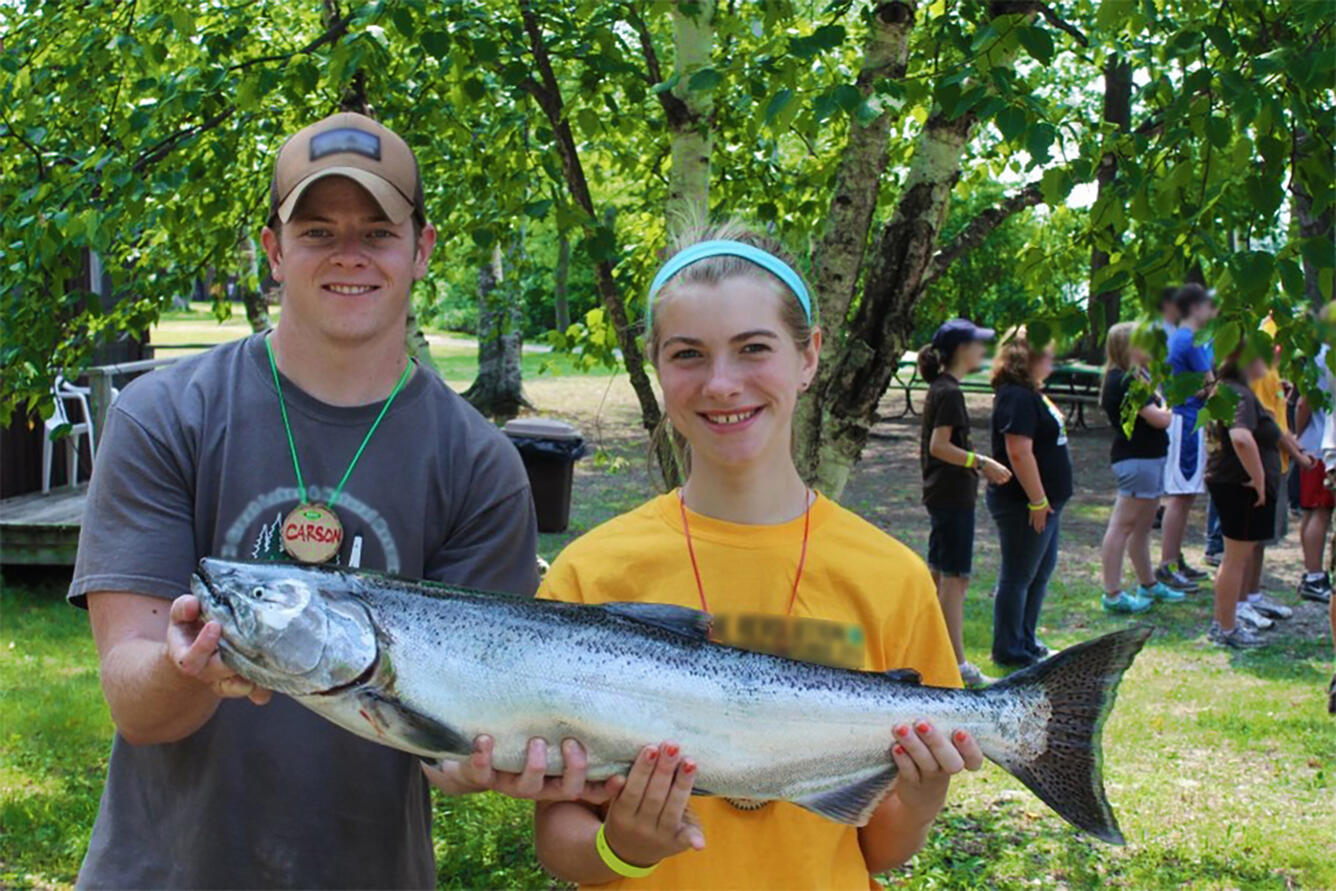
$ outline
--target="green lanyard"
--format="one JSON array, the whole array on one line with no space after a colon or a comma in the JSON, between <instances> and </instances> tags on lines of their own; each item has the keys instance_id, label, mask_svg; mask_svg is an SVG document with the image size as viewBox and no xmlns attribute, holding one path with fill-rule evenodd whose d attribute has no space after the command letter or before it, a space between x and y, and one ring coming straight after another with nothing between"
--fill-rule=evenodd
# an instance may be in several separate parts
<instances>
[{"instance_id":1,"label":"green lanyard","mask_svg":"<svg viewBox=\"0 0 1336 891\"><path fill-rule=\"evenodd\" d=\"M361 443L347 468L328 501L328 505L331 509L339 497L355 466L383 418L408 379L412 366L411 360L406 366L386 401ZM299 491L299 501L303 504L307 503L307 494L301 471L297 452L282 392L278 370L269 337L265 336L265 345L279 400L280 408L290 450Z\"/></svg>"}]
</instances>

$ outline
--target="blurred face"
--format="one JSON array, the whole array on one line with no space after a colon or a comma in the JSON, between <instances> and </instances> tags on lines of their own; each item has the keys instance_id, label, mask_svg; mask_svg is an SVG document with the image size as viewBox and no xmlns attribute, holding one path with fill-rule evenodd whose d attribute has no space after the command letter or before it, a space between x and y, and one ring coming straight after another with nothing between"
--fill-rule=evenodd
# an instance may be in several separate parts
<instances>
[{"instance_id":1,"label":"blurred face","mask_svg":"<svg viewBox=\"0 0 1336 891\"><path fill-rule=\"evenodd\" d=\"M815 374L820 347L820 331L816 331L805 349L796 345L781 316L782 301L794 299L767 282L737 276L717 284L678 284L657 309L656 334L659 345L655 363L671 423L691 444L693 462L707 462L723 468L737 468L772 460L790 460L791 424L797 398Z\"/></svg>"},{"instance_id":2,"label":"blurred face","mask_svg":"<svg viewBox=\"0 0 1336 891\"><path fill-rule=\"evenodd\" d=\"M1129 356L1130 364L1137 367L1144 367L1149 363L1150 357L1142 348L1135 346L1131 346L1129 352Z\"/></svg>"},{"instance_id":3,"label":"blurred face","mask_svg":"<svg viewBox=\"0 0 1336 891\"><path fill-rule=\"evenodd\" d=\"M1037 383L1042 383L1052 374L1056 352L1052 346L1046 346L1042 352L1035 354L1032 359L1031 372L1034 379Z\"/></svg>"},{"instance_id":4,"label":"blurred face","mask_svg":"<svg viewBox=\"0 0 1336 891\"><path fill-rule=\"evenodd\" d=\"M1216 316L1216 308L1213 300L1204 300L1192 306L1189 316L1194 322L1199 327L1204 325Z\"/></svg>"},{"instance_id":5,"label":"blurred face","mask_svg":"<svg viewBox=\"0 0 1336 891\"><path fill-rule=\"evenodd\" d=\"M986 356L987 346L983 341L972 341L957 347L956 356L967 373L976 371L981 367Z\"/></svg>"},{"instance_id":6,"label":"blurred face","mask_svg":"<svg viewBox=\"0 0 1336 891\"><path fill-rule=\"evenodd\" d=\"M290 220L277 233L267 227L261 235L275 280L283 284L283 320L291 319L300 330L316 330L331 341L361 342L404 326L412 284L424 275L436 233L429 225L415 238L411 219L399 224L390 222L372 196L353 180L332 175L314 183L303 194Z\"/></svg>"},{"instance_id":7,"label":"blurred face","mask_svg":"<svg viewBox=\"0 0 1336 891\"><path fill-rule=\"evenodd\" d=\"M1258 380L1266 376L1268 369L1268 365L1265 359L1260 356L1251 360L1247 365L1244 372L1247 379L1251 381Z\"/></svg>"}]
</instances>

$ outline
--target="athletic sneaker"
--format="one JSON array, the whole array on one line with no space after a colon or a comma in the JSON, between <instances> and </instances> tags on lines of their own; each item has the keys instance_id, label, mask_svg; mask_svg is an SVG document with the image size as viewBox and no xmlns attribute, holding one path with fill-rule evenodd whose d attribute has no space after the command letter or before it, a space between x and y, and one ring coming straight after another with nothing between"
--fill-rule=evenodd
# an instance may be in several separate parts
<instances>
[{"instance_id":1,"label":"athletic sneaker","mask_svg":"<svg viewBox=\"0 0 1336 891\"><path fill-rule=\"evenodd\" d=\"M1183 557L1180 556L1177 567L1177 571L1183 576L1191 581L1198 582L1206 579L1210 577L1210 573L1200 569L1190 566Z\"/></svg>"},{"instance_id":2,"label":"athletic sneaker","mask_svg":"<svg viewBox=\"0 0 1336 891\"><path fill-rule=\"evenodd\" d=\"M1249 602L1240 602L1236 609L1236 618L1238 622L1255 630L1268 630L1274 626L1274 622L1260 612Z\"/></svg>"},{"instance_id":3,"label":"athletic sneaker","mask_svg":"<svg viewBox=\"0 0 1336 891\"><path fill-rule=\"evenodd\" d=\"M1247 601L1248 605L1258 613L1265 617L1277 620L1285 620L1292 617L1293 611L1290 607L1279 603L1268 597L1264 592L1256 596L1250 595Z\"/></svg>"},{"instance_id":4,"label":"athletic sneaker","mask_svg":"<svg viewBox=\"0 0 1336 891\"><path fill-rule=\"evenodd\" d=\"M1112 595L1104 594L1101 599L1102 606L1105 611L1136 614L1148 611L1153 606L1153 599L1144 595L1139 591L1135 593L1126 591L1120 591ZM1179 594L1180 598L1184 595Z\"/></svg>"},{"instance_id":5,"label":"athletic sneaker","mask_svg":"<svg viewBox=\"0 0 1336 891\"><path fill-rule=\"evenodd\" d=\"M968 661L960 664L959 669L964 685L968 688L977 688L986 686L994 682L995 678L985 675L974 665Z\"/></svg>"},{"instance_id":6,"label":"athletic sneaker","mask_svg":"<svg viewBox=\"0 0 1336 891\"><path fill-rule=\"evenodd\" d=\"M1035 646L1032 651L1038 660L1043 660L1048 658L1053 655L1054 651L1041 641L1036 640Z\"/></svg>"},{"instance_id":7,"label":"athletic sneaker","mask_svg":"<svg viewBox=\"0 0 1336 891\"><path fill-rule=\"evenodd\" d=\"M1331 603L1332 587L1329 575L1324 572L1317 576L1305 575L1298 587L1298 593L1304 599L1325 604Z\"/></svg>"},{"instance_id":8,"label":"athletic sneaker","mask_svg":"<svg viewBox=\"0 0 1336 891\"><path fill-rule=\"evenodd\" d=\"M1166 586L1185 593L1197 593L1200 589L1197 583L1185 577L1179 572L1166 564L1159 567L1155 573L1156 580Z\"/></svg>"},{"instance_id":9,"label":"athletic sneaker","mask_svg":"<svg viewBox=\"0 0 1336 891\"><path fill-rule=\"evenodd\" d=\"M1226 632L1213 622L1208 633L1209 640L1219 646L1235 649L1241 649L1261 647L1266 645L1266 641L1255 633L1238 624L1231 630Z\"/></svg>"},{"instance_id":10,"label":"athletic sneaker","mask_svg":"<svg viewBox=\"0 0 1336 891\"><path fill-rule=\"evenodd\" d=\"M1151 586L1139 585L1135 594L1143 598L1173 603L1185 600L1186 596L1183 592L1169 587L1161 582L1157 581Z\"/></svg>"},{"instance_id":11,"label":"athletic sneaker","mask_svg":"<svg viewBox=\"0 0 1336 891\"><path fill-rule=\"evenodd\" d=\"M1221 552L1208 552L1205 553L1203 562L1209 566L1218 568L1221 564L1223 556Z\"/></svg>"}]
</instances>

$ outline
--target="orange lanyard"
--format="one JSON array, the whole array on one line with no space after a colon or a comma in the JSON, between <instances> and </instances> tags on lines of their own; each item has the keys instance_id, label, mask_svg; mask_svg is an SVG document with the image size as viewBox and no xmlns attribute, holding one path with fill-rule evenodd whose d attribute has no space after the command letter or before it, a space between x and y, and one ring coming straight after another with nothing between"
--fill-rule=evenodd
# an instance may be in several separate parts
<instances>
[{"instance_id":1,"label":"orange lanyard","mask_svg":"<svg viewBox=\"0 0 1336 891\"><path fill-rule=\"evenodd\" d=\"M814 498L808 489L804 514L804 525L801 549L795 577L785 613L786 616L791 616L796 602L796 598L806 559L810 529L810 512ZM679 489L679 505L685 538L701 605L701 610L708 613L709 609L689 527L683 491Z\"/></svg>"}]
</instances>

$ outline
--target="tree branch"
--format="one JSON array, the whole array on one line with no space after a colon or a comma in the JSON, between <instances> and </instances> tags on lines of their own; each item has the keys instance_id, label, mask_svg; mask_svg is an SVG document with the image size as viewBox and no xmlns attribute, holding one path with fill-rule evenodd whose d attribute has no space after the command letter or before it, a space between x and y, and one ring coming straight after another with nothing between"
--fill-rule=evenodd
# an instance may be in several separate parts
<instances>
[{"instance_id":1,"label":"tree branch","mask_svg":"<svg viewBox=\"0 0 1336 891\"><path fill-rule=\"evenodd\" d=\"M1020 191L1006 198L998 204L979 212L952 241L939 249L932 259L922 281L922 286L927 287L945 272L956 259L980 245L1003 222L1021 210L1041 203L1043 197L1038 183L1031 183Z\"/></svg>"},{"instance_id":2,"label":"tree branch","mask_svg":"<svg viewBox=\"0 0 1336 891\"><path fill-rule=\"evenodd\" d=\"M352 18L352 12L330 22L325 32L298 49L285 53L279 53L258 57L233 64L228 67L227 71L240 71L258 64L279 61L287 61L296 55L308 53L328 43L333 42L347 33L347 28Z\"/></svg>"},{"instance_id":3,"label":"tree branch","mask_svg":"<svg viewBox=\"0 0 1336 891\"><path fill-rule=\"evenodd\" d=\"M628 8L627 20L637 34L646 64L647 74L646 80L653 86L664 82L660 63L647 24L632 3ZM664 110L669 128L683 125L689 119L689 111L684 101L667 89L663 89L656 94Z\"/></svg>"},{"instance_id":4,"label":"tree branch","mask_svg":"<svg viewBox=\"0 0 1336 891\"><path fill-rule=\"evenodd\" d=\"M230 106L198 124L175 133L160 141L141 155L132 165L132 170L137 173L165 157L180 144L188 139L215 128L232 116L236 110L234 106Z\"/></svg>"},{"instance_id":5,"label":"tree branch","mask_svg":"<svg viewBox=\"0 0 1336 891\"><path fill-rule=\"evenodd\" d=\"M1063 19L1048 4L1040 3L1038 9L1050 25L1069 34L1083 47L1089 47L1089 42L1086 36L1078 29Z\"/></svg>"}]
</instances>

